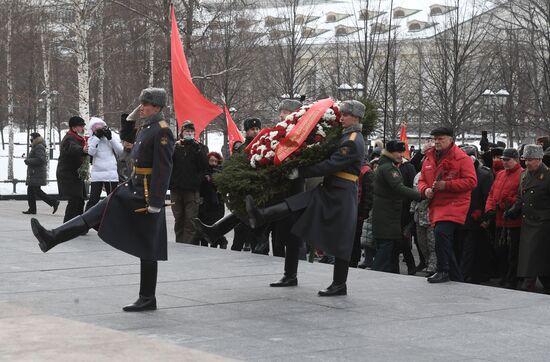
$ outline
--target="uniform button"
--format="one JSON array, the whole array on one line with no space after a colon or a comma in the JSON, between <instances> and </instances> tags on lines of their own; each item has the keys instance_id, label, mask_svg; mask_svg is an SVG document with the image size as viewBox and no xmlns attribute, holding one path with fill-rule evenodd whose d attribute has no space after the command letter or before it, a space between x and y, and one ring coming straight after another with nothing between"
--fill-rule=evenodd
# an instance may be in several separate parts
<instances>
[{"instance_id":1,"label":"uniform button","mask_svg":"<svg viewBox=\"0 0 550 362\"><path fill-rule=\"evenodd\" d=\"M147 130L148 129L152 126L147 126Z\"/></svg>"},{"instance_id":2,"label":"uniform button","mask_svg":"<svg viewBox=\"0 0 550 362\"><path fill-rule=\"evenodd\" d=\"M124 186L128 186L128 182L127 184L126 182Z\"/></svg>"},{"instance_id":3,"label":"uniform button","mask_svg":"<svg viewBox=\"0 0 550 362\"><path fill-rule=\"evenodd\" d=\"M532 190L529 192L533 193L535 191Z\"/></svg>"},{"instance_id":4,"label":"uniform button","mask_svg":"<svg viewBox=\"0 0 550 362\"><path fill-rule=\"evenodd\" d=\"M133 194L137 194L138 193L134 191Z\"/></svg>"},{"instance_id":5,"label":"uniform button","mask_svg":"<svg viewBox=\"0 0 550 362\"><path fill-rule=\"evenodd\" d=\"M138 143L141 144L143 142L141 141Z\"/></svg>"},{"instance_id":6,"label":"uniform button","mask_svg":"<svg viewBox=\"0 0 550 362\"><path fill-rule=\"evenodd\" d=\"M525 218L525 215L523 215L523 218Z\"/></svg>"}]
</instances>

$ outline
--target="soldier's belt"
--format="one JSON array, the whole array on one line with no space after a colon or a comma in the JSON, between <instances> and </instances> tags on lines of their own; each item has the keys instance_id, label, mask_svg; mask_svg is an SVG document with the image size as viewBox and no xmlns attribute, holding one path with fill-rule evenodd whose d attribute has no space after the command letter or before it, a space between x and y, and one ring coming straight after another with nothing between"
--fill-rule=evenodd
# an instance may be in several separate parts
<instances>
[{"instance_id":1,"label":"soldier's belt","mask_svg":"<svg viewBox=\"0 0 550 362\"><path fill-rule=\"evenodd\" d=\"M142 175L151 175L152 173L152 168L146 168L134 167L133 170L135 174Z\"/></svg>"},{"instance_id":2,"label":"soldier's belt","mask_svg":"<svg viewBox=\"0 0 550 362\"><path fill-rule=\"evenodd\" d=\"M338 172L334 174L334 176L350 181L355 182L357 181L359 177L356 175L350 173L344 172Z\"/></svg>"}]
</instances>

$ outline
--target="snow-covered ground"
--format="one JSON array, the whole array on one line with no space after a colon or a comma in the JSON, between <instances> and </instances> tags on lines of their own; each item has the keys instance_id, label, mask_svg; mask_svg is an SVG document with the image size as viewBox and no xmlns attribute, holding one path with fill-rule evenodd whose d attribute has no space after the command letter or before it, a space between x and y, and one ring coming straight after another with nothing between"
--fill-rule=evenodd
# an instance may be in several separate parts
<instances>
[{"instance_id":1,"label":"snow-covered ground","mask_svg":"<svg viewBox=\"0 0 550 362\"><path fill-rule=\"evenodd\" d=\"M24 182L26 178L27 168L24 162L27 151L27 136L26 132L16 131L14 135L14 158L13 162L14 178L23 182L17 184L16 191L17 194L26 194L26 187ZM6 142L5 149L2 149L0 143L0 195L4 195L13 194L13 187L12 183L4 183L8 178L8 129L4 128L4 134ZM208 133L208 146L211 151L216 151L221 153L221 148L223 144L223 133ZM59 153L59 149L56 143L54 151L54 159L49 162L49 180L56 180L56 175L57 160ZM50 183L42 188L47 193L58 194L57 182L48 182ZM55 141L58 142L57 137L55 133ZM67 131L62 131L63 136Z\"/></svg>"}]
</instances>

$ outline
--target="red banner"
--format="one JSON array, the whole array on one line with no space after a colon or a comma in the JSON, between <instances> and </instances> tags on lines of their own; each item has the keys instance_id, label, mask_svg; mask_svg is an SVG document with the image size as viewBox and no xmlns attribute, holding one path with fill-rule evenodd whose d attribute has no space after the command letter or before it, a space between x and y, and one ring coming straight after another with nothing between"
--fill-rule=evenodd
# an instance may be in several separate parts
<instances>
[{"instance_id":1,"label":"red banner","mask_svg":"<svg viewBox=\"0 0 550 362\"><path fill-rule=\"evenodd\" d=\"M409 160L410 160L410 153L409 149L407 132L406 128L406 124L404 121L401 125L400 137L400 141L404 143L405 144L405 148L404 157Z\"/></svg>"},{"instance_id":2,"label":"red banner","mask_svg":"<svg viewBox=\"0 0 550 362\"><path fill-rule=\"evenodd\" d=\"M289 156L299 148L327 110L329 108L334 104L334 100L331 97L326 99L320 100L314 103L308 111L304 114L296 125L281 141L277 147L275 153L274 164L279 165Z\"/></svg>"},{"instance_id":3,"label":"red banner","mask_svg":"<svg viewBox=\"0 0 550 362\"><path fill-rule=\"evenodd\" d=\"M198 138L207 125L221 113L222 109L205 98L193 84L190 72L182 45L173 6L172 5L171 14L172 29L171 34L171 58L172 80L174 106L178 127L179 128L185 120L190 120L195 125L195 137Z\"/></svg>"},{"instance_id":4,"label":"red banner","mask_svg":"<svg viewBox=\"0 0 550 362\"><path fill-rule=\"evenodd\" d=\"M241 133L232 119L226 104L224 104L224 110L227 123L227 127L229 146L230 153L232 156L233 150L233 146L235 142L244 142L244 138Z\"/></svg>"}]
</instances>

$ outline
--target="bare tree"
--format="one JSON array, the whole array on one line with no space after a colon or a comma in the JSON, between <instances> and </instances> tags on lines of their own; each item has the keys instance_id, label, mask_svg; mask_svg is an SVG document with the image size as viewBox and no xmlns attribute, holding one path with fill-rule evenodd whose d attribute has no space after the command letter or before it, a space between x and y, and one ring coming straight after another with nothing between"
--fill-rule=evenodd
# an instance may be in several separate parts
<instances>
[{"instance_id":1,"label":"bare tree","mask_svg":"<svg viewBox=\"0 0 550 362\"><path fill-rule=\"evenodd\" d=\"M492 66L494 57L488 52L492 49L486 46L489 39L487 28L492 16L475 1L468 7L460 5L460 1L456 0L454 9L444 15L449 26L442 30L438 24L434 28L436 33L423 59L424 63L425 98L427 99L426 110L432 123L446 125L453 128L456 133L460 133L472 127L472 123L478 111L478 101L484 89L491 85L493 78Z\"/></svg>"}]
</instances>

